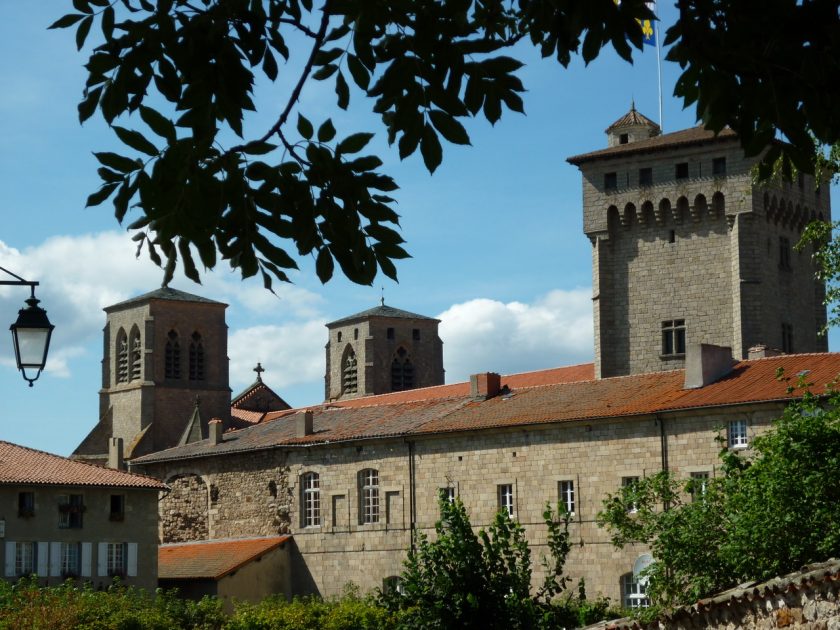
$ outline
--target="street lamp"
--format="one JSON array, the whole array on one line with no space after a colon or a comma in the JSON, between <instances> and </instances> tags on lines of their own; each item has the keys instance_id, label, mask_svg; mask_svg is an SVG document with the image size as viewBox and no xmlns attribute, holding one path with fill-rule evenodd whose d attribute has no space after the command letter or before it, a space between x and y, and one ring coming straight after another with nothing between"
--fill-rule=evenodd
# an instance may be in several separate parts
<instances>
[{"instance_id":1,"label":"street lamp","mask_svg":"<svg viewBox=\"0 0 840 630\"><path fill-rule=\"evenodd\" d=\"M19 286L29 286L31 291L31 297L25 301L28 307L20 310L17 321L9 327L12 334L17 366L31 388L45 366L52 332L55 327L49 321L45 310L38 306L39 301L35 296L35 288L40 283L25 280L4 268L0 267L2 271L16 280L0 280L0 285ZM34 376L29 375L34 371Z\"/></svg>"}]
</instances>

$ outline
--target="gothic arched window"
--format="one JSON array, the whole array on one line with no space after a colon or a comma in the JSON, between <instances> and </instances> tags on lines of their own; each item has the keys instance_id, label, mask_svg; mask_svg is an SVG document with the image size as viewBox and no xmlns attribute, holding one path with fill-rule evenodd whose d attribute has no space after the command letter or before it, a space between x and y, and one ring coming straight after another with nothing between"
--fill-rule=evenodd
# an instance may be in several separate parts
<instances>
[{"instance_id":1,"label":"gothic arched window","mask_svg":"<svg viewBox=\"0 0 840 630\"><path fill-rule=\"evenodd\" d=\"M132 330L131 339L130 365L129 378L130 381L139 380L142 375L142 348L140 331L136 327Z\"/></svg>"},{"instance_id":2,"label":"gothic arched window","mask_svg":"<svg viewBox=\"0 0 840 630\"><path fill-rule=\"evenodd\" d=\"M400 347L396 352L391 367L391 391L400 391L414 388L414 369L407 352L404 347Z\"/></svg>"},{"instance_id":3,"label":"gothic arched window","mask_svg":"<svg viewBox=\"0 0 840 630\"><path fill-rule=\"evenodd\" d=\"M201 381L205 379L204 358L204 353L202 339L201 335L197 331L192 334L189 350L189 380L196 380Z\"/></svg>"},{"instance_id":4,"label":"gothic arched window","mask_svg":"<svg viewBox=\"0 0 840 630\"><path fill-rule=\"evenodd\" d=\"M179 336L173 329L168 334L165 349L165 379L181 379L181 362Z\"/></svg>"},{"instance_id":5,"label":"gothic arched window","mask_svg":"<svg viewBox=\"0 0 840 630\"><path fill-rule=\"evenodd\" d=\"M342 362L342 393L348 394L351 393L357 393L358 389L358 372L356 356L352 348L348 347Z\"/></svg>"},{"instance_id":6,"label":"gothic arched window","mask_svg":"<svg viewBox=\"0 0 840 630\"><path fill-rule=\"evenodd\" d=\"M129 378L129 348L127 335L121 327L117 334L116 343L116 383L123 383L128 382Z\"/></svg>"}]
</instances>

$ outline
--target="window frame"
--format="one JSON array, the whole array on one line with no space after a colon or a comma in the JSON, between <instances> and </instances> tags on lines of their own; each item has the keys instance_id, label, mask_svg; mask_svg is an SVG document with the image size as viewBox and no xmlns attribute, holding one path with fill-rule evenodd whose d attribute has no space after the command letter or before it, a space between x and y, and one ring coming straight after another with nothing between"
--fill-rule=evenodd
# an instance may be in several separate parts
<instances>
[{"instance_id":1,"label":"window frame","mask_svg":"<svg viewBox=\"0 0 840 630\"><path fill-rule=\"evenodd\" d=\"M621 487L624 488L633 486L639 483L641 479L639 475L631 475L627 476L621 476ZM630 506L628 510L628 514L634 514L638 512L638 507L635 503Z\"/></svg>"},{"instance_id":2,"label":"window frame","mask_svg":"<svg viewBox=\"0 0 840 630\"><path fill-rule=\"evenodd\" d=\"M125 519L126 496L123 494L111 494L109 501L109 521L118 522L124 521ZM114 510L116 506L117 510Z\"/></svg>"},{"instance_id":3,"label":"window frame","mask_svg":"<svg viewBox=\"0 0 840 630\"><path fill-rule=\"evenodd\" d=\"M708 484L711 478L711 473L707 470L705 471L692 471L690 474L691 486L690 491L692 502L701 500L706 495L708 488Z\"/></svg>"},{"instance_id":4,"label":"window frame","mask_svg":"<svg viewBox=\"0 0 840 630\"><path fill-rule=\"evenodd\" d=\"M123 542L106 542L106 561L107 575L110 577L125 577L127 574L127 544Z\"/></svg>"},{"instance_id":5,"label":"window frame","mask_svg":"<svg viewBox=\"0 0 840 630\"><path fill-rule=\"evenodd\" d=\"M726 176L727 172L727 162L725 156L720 156L712 159L712 175L715 177L721 177Z\"/></svg>"},{"instance_id":6,"label":"window frame","mask_svg":"<svg viewBox=\"0 0 840 630\"><path fill-rule=\"evenodd\" d=\"M558 499L570 516L575 516L576 512L576 500L574 480L568 479L558 481Z\"/></svg>"},{"instance_id":7,"label":"window frame","mask_svg":"<svg viewBox=\"0 0 840 630\"><path fill-rule=\"evenodd\" d=\"M740 419L730 420L727 427L727 443L730 449L746 449L749 445L748 424L746 419L742 418Z\"/></svg>"},{"instance_id":8,"label":"window frame","mask_svg":"<svg viewBox=\"0 0 840 630\"><path fill-rule=\"evenodd\" d=\"M380 479L378 469L366 468L359 472L359 521L361 525L371 525L380 523L381 508L380 495Z\"/></svg>"},{"instance_id":9,"label":"window frame","mask_svg":"<svg viewBox=\"0 0 840 630\"><path fill-rule=\"evenodd\" d=\"M684 356L686 352L687 336L687 327L685 323L686 319L673 319L661 321L661 356L666 357L677 357Z\"/></svg>"},{"instance_id":10,"label":"window frame","mask_svg":"<svg viewBox=\"0 0 840 630\"><path fill-rule=\"evenodd\" d=\"M34 491L20 491L18 494L18 518L27 518L35 516L35 495Z\"/></svg>"},{"instance_id":11,"label":"window frame","mask_svg":"<svg viewBox=\"0 0 840 630\"><path fill-rule=\"evenodd\" d=\"M675 164L675 180L679 181L689 179L689 162L680 162Z\"/></svg>"},{"instance_id":12,"label":"window frame","mask_svg":"<svg viewBox=\"0 0 840 630\"><path fill-rule=\"evenodd\" d=\"M604 173L604 191L613 191L617 190L618 186L617 181L617 171Z\"/></svg>"},{"instance_id":13,"label":"window frame","mask_svg":"<svg viewBox=\"0 0 840 630\"><path fill-rule=\"evenodd\" d=\"M450 504L454 503L456 498L456 490L454 486L448 485L450 486L446 486L438 488L438 498L446 500Z\"/></svg>"},{"instance_id":14,"label":"window frame","mask_svg":"<svg viewBox=\"0 0 840 630\"><path fill-rule=\"evenodd\" d=\"M15 577L22 577L35 574L37 565L37 543L33 541L19 541L15 543Z\"/></svg>"},{"instance_id":15,"label":"window frame","mask_svg":"<svg viewBox=\"0 0 840 630\"><path fill-rule=\"evenodd\" d=\"M642 608L646 608L650 606L650 600L646 592L646 582L638 579L631 571L621 576L621 600L624 608L635 609Z\"/></svg>"},{"instance_id":16,"label":"window frame","mask_svg":"<svg viewBox=\"0 0 840 630\"><path fill-rule=\"evenodd\" d=\"M60 573L63 578L74 578L81 576L81 543L75 542L60 542Z\"/></svg>"},{"instance_id":17,"label":"window frame","mask_svg":"<svg viewBox=\"0 0 840 630\"><path fill-rule=\"evenodd\" d=\"M301 475L301 523L303 528L320 527L322 523L321 515L320 480L320 474L314 471L307 471Z\"/></svg>"},{"instance_id":18,"label":"window frame","mask_svg":"<svg viewBox=\"0 0 840 630\"><path fill-rule=\"evenodd\" d=\"M642 187L653 186L653 167L643 167L639 169L638 175L639 179L639 186Z\"/></svg>"},{"instance_id":19,"label":"window frame","mask_svg":"<svg viewBox=\"0 0 840 630\"><path fill-rule=\"evenodd\" d=\"M497 484L497 492L498 510L505 510L510 517L513 518L515 514L515 503L514 484L510 483Z\"/></svg>"},{"instance_id":20,"label":"window frame","mask_svg":"<svg viewBox=\"0 0 840 630\"><path fill-rule=\"evenodd\" d=\"M84 525L83 515L86 510L83 494L66 494L59 496L58 510L59 514L59 521L58 525L59 529L82 529Z\"/></svg>"}]
</instances>

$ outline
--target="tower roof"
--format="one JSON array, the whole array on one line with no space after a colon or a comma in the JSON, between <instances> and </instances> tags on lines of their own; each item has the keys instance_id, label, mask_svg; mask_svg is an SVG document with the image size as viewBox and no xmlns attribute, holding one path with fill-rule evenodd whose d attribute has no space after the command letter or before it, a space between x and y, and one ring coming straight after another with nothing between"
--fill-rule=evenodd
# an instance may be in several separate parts
<instances>
[{"instance_id":1,"label":"tower roof","mask_svg":"<svg viewBox=\"0 0 840 630\"><path fill-rule=\"evenodd\" d=\"M406 311L382 304L373 308L342 318L326 324L327 327L332 327L336 325L347 323L352 321L377 317L382 318L405 319L413 319L435 321L439 322L440 320L426 316Z\"/></svg>"},{"instance_id":2,"label":"tower roof","mask_svg":"<svg viewBox=\"0 0 840 630\"><path fill-rule=\"evenodd\" d=\"M106 307L104 310L108 311L112 309L119 308L155 299L174 301L203 303L224 305L224 303L168 287L163 287L155 290Z\"/></svg>"},{"instance_id":3,"label":"tower roof","mask_svg":"<svg viewBox=\"0 0 840 630\"><path fill-rule=\"evenodd\" d=\"M641 125L650 127L656 130L656 133L659 133L660 128L658 124L640 113L635 109L635 105L633 102L629 111L609 126L605 131L607 134L621 128Z\"/></svg>"}]
</instances>

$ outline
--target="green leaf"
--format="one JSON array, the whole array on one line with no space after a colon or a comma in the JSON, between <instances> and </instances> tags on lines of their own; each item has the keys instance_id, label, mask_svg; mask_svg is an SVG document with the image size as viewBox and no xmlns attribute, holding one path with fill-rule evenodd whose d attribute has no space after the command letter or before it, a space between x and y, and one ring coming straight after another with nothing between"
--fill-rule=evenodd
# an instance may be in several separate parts
<instances>
[{"instance_id":1,"label":"green leaf","mask_svg":"<svg viewBox=\"0 0 840 630\"><path fill-rule=\"evenodd\" d=\"M195 265L187 239L182 237L178 241L178 248L180 253L185 275L198 284L201 284L199 274Z\"/></svg>"},{"instance_id":2,"label":"green leaf","mask_svg":"<svg viewBox=\"0 0 840 630\"><path fill-rule=\"evenodd\" d=\"M337 75L335 89L338 99L338 106L342 109L346 110L349 104L349 87L342 73L339 71Z\"/></svg>"},{"instance_id":3,"label":"green leaf","mask_svg":"<svg viewBox=\"0 0 840 630\"><path fill-rule=\"evenodd\" d=\"M466 145L470 144L469 136L463 126L453 117L447 113L440 110L430 110L429 116L435 128L450 142L455 144Z\"/></svg>"},{"instance_id":4,"label":"green leaf","mask_svg":"<svg viewBox=\"0 0 840 630\"><path fill-rule=\"evenodd\" d=\"M277 148L277 145L261 141L251 141L244 146L242 150L245 153L251 155L263 155L269 153Z\"/></svg>"},{"instance_id":5,"label":"green leaf","mask_svg":"<svg viewBox=\"0 0 840 630\"><path fill-rule=\"evenodd\" d=\"M334 64L329 64L320 68L319 70L312 74L312 78L319 81L328 78L338 70L338 66Z\"/></svg>"},{"instance_id":6,"label":"green leaf","mask_svg":"<svg viewBox=\"0 0 840 630\"><path fill-rule=\"evenodd\" d=\"M348 53L347 60L348 68L353 79L357 86L364 90L367 90L370 82L370 73L360 61L357 56Z\"/></svg>"},{"instance_id":7,"label":"green leaf","mask_svg":"<svg viewBox=\"0 0 840 630\"><path fill-rule=\"evenodd\" d=\"M263 70L268 78L273 81L277 78L278 72L278 67L275 59L269 48L266 47L263 60Z\"/></svg>"},{"instance_id":8,"label":"green leaf","mask_svg":"<svg viewBox=\"0 0 840 630\"><path fill-rule=\"evenodd\" d=\"M90 118L96 110L102 90L102 86L101 86L89 91L83 100L78 104L79 119L81 123Z\"/></svg>"},{"instance_id":9,"label":"green leaf","mask_svg":"<svg viewBox=\"0 0 840 630\"><path fill-rule=\"evenodd\" d=\"M68 14L61 17L48 27L48 29L53 29L66 28L74 24L86 16L83 14Z\"/></svg>"},{"instance_id":10,"label":"green leaf","mask_svg":"<svg viewBox=\"0 0 840 630\"><path fill-rule=\"evenodd\" d=\"M112 128L118 137L123 143L136 150L151 156L157 156L159 153L158 149L139 132L114 125Z\"/></svg>"},{"instance_id":11,"label":"green leaf","mask_svg":"<svg viewBox=\"0 0 840 630\"><path fill-rule=\"evenodd\" d=\"M338 147L336 149L336 154L350 154L359 152L367 145L374 135L373 133L357 133L349 136L339 143Z\"/></svg>"},{"instance_id":12,"label":"green leaf","mask_svg":"<svg viewBox=\"0 0 840 630\"><path fill-rule=\"evenodd\" d=\"M108 6L102 13L101 27L105 41L112 41L115 19L115 12L113 7Z\"/></svg>"},{"instance_id":13,"label":"green leaf","mask_svg":"<svg viewBox=\"0 0 840 630\"><path fill-rule=\"evenodd\" d=\"M324 143L329 142L336 136L336 131L331 120L332 119L328 119L319 127L317 135L318 141Z\"/></svg>"},{"instance_id":14,"label":"green leaf","mask_svg":"<svg viewBox=\"0 0 840 630\"><path fill-rule=\"evenodd\" d=\"M430 173L433 173L440 164L442 160L442 149L436 134L430 123L426 123L423 132L420 144L421 153L425 164Z\"/></svg>"},{"instance_id":15,"label":"green leaf","mask_svg":"<svg viewBox=\"0 0 840 630\"><path fill-rule=\"evenodd\" d=\"M110 152L95 152L94 155L101 164L114 170L122 173L126 173L134 171L140 168L142 164L136 160Z\"/></svg>"},{"instance_id":16,"label":"green leaf","mask_svg":"<svg viewBox=\"0 0 840 630\"><path fill-rule=\"evenodd\" d=\"M93 16L89 15L82 20L79 25L76 34L76 40L77 50L81 50L88 35L93 22Z\"/></svg>"},{"instance_id":17,"label":"green leaf","mask_svg":"<svg viewBox=\"0 0 840 630\"><path fill-rule=\"evenodd\" d=\"M154 133L166 139L169 144L174 144L177 137L175 125L171 121L155 110L142 104L139 109L141 118L149 127Z\"/></svg>"},{"instance_id":18,"label":"green leaf","mask_svg":"<svg viewBox=\"0 0 840 630\"><path fill-rule=\"evenodd\" d=\"M318 253L316 260L316 273L319 279L323 283L325 283L332 278L334 271L334 262L332 256L327 247L323 247Z\"/></svg>"},{"instance_id":19,"label":"green leaf","mask_svg":"<svg viewBox=\"0 0 840 630\"><path fill-rule=\"evenodd\" d=\"M96 192L90 195L87 199L85 207L90 207L99 205L109 197L119 184L115 182L105 184Z\"/></svg>"},{"instance_id":20,"label":"green leaf","mask_svg":"<svg viewBox=\"0 0 840 630\"><path fill-rule=\"evenodd\" d=\"M297 129L300 134L304 139L309 140L312 138L314 131L313 127L310 121L301 114L299 114L298 118Z\"/></svg>"},{"instance_id":21,"label":"green leaf","mask_svg":"<svg viewBox=\"0 0 840 630\"><path fill-rule=\"evenodd\" d=\"M75 9L83 13L88 14L93 14L93 9L89 6L89 2L86 0L72 0L72 3Z\"/></svg>"}]
</instances>

